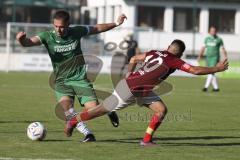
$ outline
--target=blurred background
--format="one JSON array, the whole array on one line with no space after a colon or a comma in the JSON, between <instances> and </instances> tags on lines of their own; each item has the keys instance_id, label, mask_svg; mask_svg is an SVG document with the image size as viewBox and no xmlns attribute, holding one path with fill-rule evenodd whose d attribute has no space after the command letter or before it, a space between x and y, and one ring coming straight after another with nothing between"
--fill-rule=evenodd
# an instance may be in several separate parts
<instances>
[{"instance_id":1,"label":"blurred background","mask_svg":"<svg viewBox=\"0 0 240 160\"><path fill-rule=\"evenodd\" d=\"M92 25L99 23L103 23L114 22L121 13L125 13L128 19L122 26L108 32L93 36L86 37L82 43L82 47L85 54L92 54L106 57L110 57L117 52L126 52L121 46L121 43L127 35L132 34L134 39L138 42L138 46L142 52L153 49L165 49L173 39L181 39L185 42L187 47L185 54L185 59L195 59L204 43L204 39L208 34L208 30L210 26L217 26L219 36L223 39L225 47L229 55L229 60L233 62L229 72L235 72L232 74L240 73L240 45L238 45L240 38L240 0L149 0L147 1L141 0L50 0L0 0L0 53L0 70L51 70L51 65L46 51L44 47L23 48L15 41L15 36L18 31L23 30L27 32L29 37L45 30L50 29L52 16L56 10L61 9L68 10L71 15L71 24ZM34 69L35 63L39 64ZM116 45L108 45L113 42Z\"/></svg>"}]
</instances>

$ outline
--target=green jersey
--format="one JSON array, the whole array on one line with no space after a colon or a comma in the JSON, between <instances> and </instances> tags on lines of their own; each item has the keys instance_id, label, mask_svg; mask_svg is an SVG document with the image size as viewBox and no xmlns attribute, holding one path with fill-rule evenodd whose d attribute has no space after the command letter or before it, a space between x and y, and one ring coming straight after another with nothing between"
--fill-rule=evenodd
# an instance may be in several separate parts
<instances>
[{"instance_id":1,"label":"green jersey","mask_svg":"<svg viewBox=\"0 0 240 160\"><path fill-rule=\"evenodd\" d=\"M205 43L206 51L206 56L209 57L219 57L220 55L220 47L223 46L223 42L221 38L217 36L213 37L215 36L209 36L205 38L205 42L203 43Z\"/></svg>"},{"instance_id":2,"label":"green jersey","mask_svg":"<svg viewBox=\"0 0 240 160\"><path fill-rule=\"evenodd\" d=\"M77 26L73 27L69 27L68 32L67 30L67 35L64 37L57 36L57 34L55 30L53 30L42 32L37 35L39 38L42 44L46 47L52 62L53 68L54 73L56 77L56 82L59 82L71 80L79 80L86 79L86 68L84 59L82 55L81 46L81 42L80 42L82 37L88 34L88 28L84 26Z\"/></svg>"}]
</instances>

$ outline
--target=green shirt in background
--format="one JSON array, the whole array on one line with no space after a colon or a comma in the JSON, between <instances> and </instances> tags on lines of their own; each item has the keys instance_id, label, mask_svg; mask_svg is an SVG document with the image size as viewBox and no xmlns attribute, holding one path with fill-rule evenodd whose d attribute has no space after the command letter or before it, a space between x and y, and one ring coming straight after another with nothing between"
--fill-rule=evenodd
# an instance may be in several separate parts
<instances>
[{"instance_id":1,"label":"green shirt in background","mask_svg":"<svg viewBox=\"0 0 240 160\"><path fill-rule=\"evenodd\" d=\"M74 27L69 27L67 34L65 37L60 37L56 35L56 31L54 30L42 32L37 35L40 39L47 49L52 62L53 68L54 73L56 78L56 82L66 81L71 80L79 80L86 79L86 67L84 59L82 55L81 45L81 41L80 43L82 37L88 34L88 28L84 26L76 26Z\"/></svg>"},{"instance_id":2,"label":"green shirt in background","mask_svg":"<svg viewBox=\"0 0 240 160\"><path fill-rule=\"evenodd\" d=\"M220 37L216 36L208 36L207 38L206 36L204 43L205 43L206 53L205 51L206 55L207 66L212 67L216 65L219 61L220 57L220 47L224 46L223 45L223 41Z\"/></svg>"}]
</instances>

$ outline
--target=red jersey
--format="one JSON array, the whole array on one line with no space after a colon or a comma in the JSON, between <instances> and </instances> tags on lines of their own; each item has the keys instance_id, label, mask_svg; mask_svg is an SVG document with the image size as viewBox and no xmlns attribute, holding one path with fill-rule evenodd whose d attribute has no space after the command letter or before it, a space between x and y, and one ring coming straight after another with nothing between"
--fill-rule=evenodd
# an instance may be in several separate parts
<instances>
[{"instance_id":1,"label":"red jersey","mask_svg":"<svg viewBox=\"0 0 240 160\"><path fill-rule=\"evenodd\" d=\"M164 80L177 69L179 69L188 72L190 65L185 62L179 58L167 51L161 51L153 50L151 51L146 53L146 55L144 63L141 68L137 70L137 71L130 74L126 80L130 89L133 94L139 92L145 92L145 93L151 90L158 84L163 80Z\"/></svg>"}]
</instances>

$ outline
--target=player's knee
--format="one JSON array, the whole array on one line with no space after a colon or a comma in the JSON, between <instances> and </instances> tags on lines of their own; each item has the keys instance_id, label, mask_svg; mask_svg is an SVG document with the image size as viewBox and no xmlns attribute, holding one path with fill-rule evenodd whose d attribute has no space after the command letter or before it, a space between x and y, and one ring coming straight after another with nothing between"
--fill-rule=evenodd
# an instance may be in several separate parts
<instances>
[{"instance_id":1,"label":"player's knee","mask_svg":"<svg viewBox=\"0 0 240 160\"><path fill-rule=\"evenodd\" d=\"M72 107L73 105L73 101L69 99L63 99L59 101L59 103L63 108L64 109L68 109Z\"/></svg>"},{"instance_id":2,"label":"player's knee","mask_svg":"<svg viewBox=\"0 0 240 160\"><path fill-rule=\"evenodd\" d=\"M165 106L162 111L163 116L165 116L167 114L168 110Z\"/></svg>"},{"instance_id":3,"label":"player's knee","mask_svg":"<svg viewBox=\"0 0 240 160\"><path fill-rule=\"evenodd\" d=\"M118 98L114 95L113 94L107 98L103 101L103 106L106 110L111 111L112 111L117 108L117 107L119 103L119 102Z\"/></svg>"},{"instance_id":4,"label":"player's knee","mask_svg":"<svg viewBox=\"0 0 240 160\"><path fill-rule=\"evenodd\" d=\"M156 114L161 117L163 117L167 114L168 110L166 106L159 106L157 110L155 111L155 115Z\"/></svg>"},{"instance_id":5,"label":"player's knee","mask_svg":"<svg viewBox=\"0 0 240 160\"><path fill-rule=\"evenodd\" d=\"M162 112L165 114L163 115L166 115L168 111L167 107L166 108L164 105L163 110Z\"/></svg>"}]
</instances>

